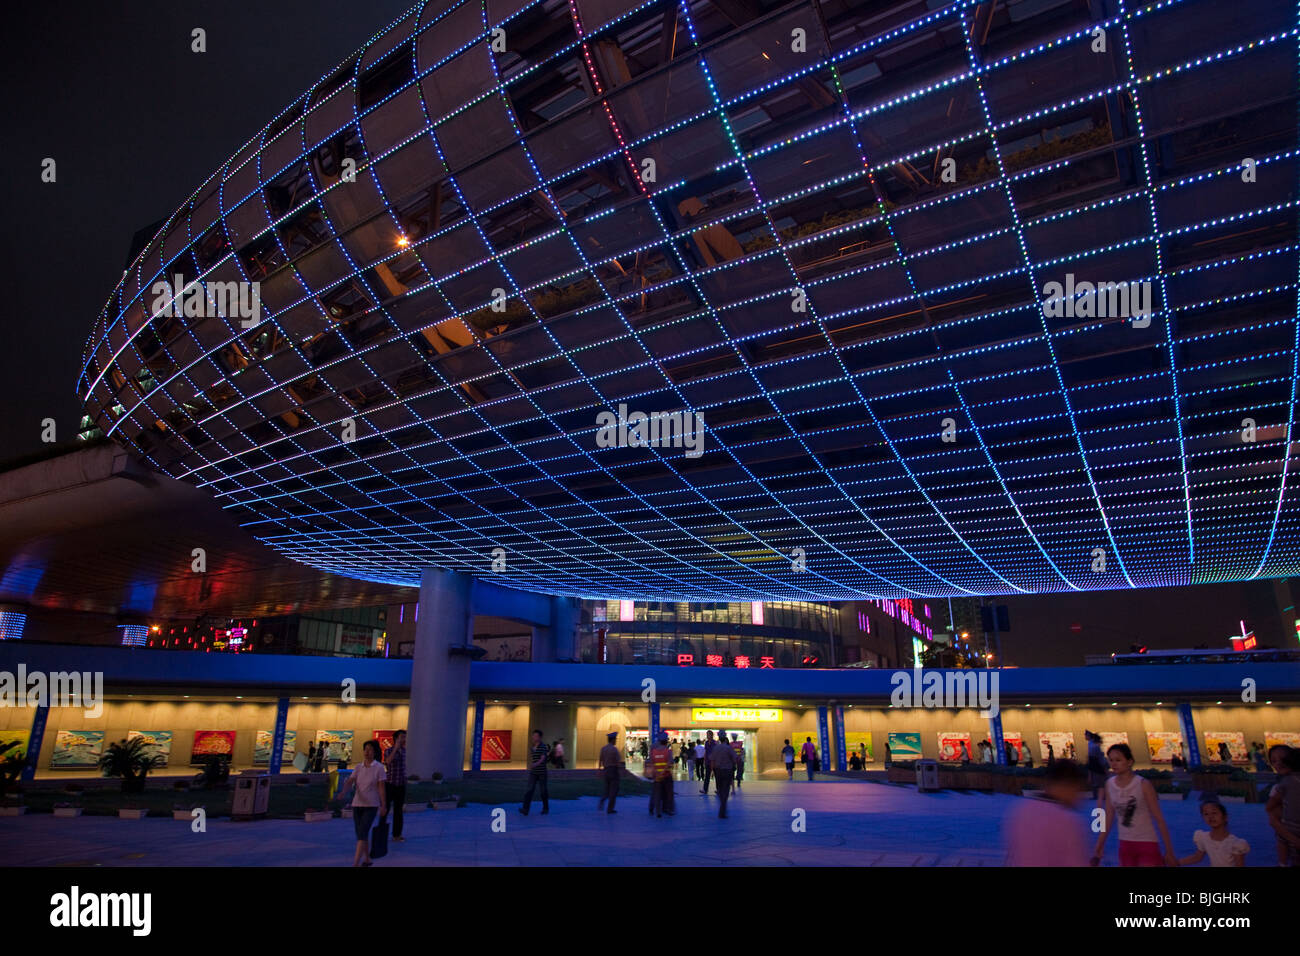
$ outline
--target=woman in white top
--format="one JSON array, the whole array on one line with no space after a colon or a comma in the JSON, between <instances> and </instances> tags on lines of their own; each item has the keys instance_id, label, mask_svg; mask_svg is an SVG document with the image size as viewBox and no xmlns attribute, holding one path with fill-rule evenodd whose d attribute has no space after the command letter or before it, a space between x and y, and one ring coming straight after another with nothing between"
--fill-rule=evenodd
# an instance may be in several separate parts
<instances>
[{"instance_id":1,"label":"woman in white top","mask_svg":"<svg viewBox=\"0 0 1300 956\"><path fill-rule=\"evenodd\" d=\"M352 803L356 846L354 866L371 866L373 861L369 857L369 832L377 817L387 816L385 785L387 770L379 759L381 748L377 740L368 740L363 746L364 762L352 771L337 798L343 801L351 789L355 788L356 794Z\"/></svg>"},{"instance_id":2,"label":"woman in white top","mask_svg":"<svg viewBox=\"0 0 1300 956\"><path fill-rule=\"evenodd\" d=\"M1199 863L1208 855L1212 867L1223 867L1244 866L1244 859L1250 848L1245 840L1229 833L1227 823L1227 811L1217 800L1207 799L1201 802L1202 818L1211 829L1195 831L1193 839L1198 852L1178 860L1180 866Z\"/></svg>"},{"instance_id":3,"label":"woman in white top","mask_svg":"<svg viewBox=\"0 0 1300 956\"><path fill-rule=\"evenodd\" d=\"M1106 756L1112 772L1104 786L1104 819L1091 862L1094 867L1100 865L1105 842L1111 830L1118 822L1120 866L1177 866L1178 862L1154 788L1149 781L1133 773L1133 756L1128 744L1118 743L1108 748ZM1157 839L1157 827L1165 849L1162 857Z\"/></svg>"}]
</instances>

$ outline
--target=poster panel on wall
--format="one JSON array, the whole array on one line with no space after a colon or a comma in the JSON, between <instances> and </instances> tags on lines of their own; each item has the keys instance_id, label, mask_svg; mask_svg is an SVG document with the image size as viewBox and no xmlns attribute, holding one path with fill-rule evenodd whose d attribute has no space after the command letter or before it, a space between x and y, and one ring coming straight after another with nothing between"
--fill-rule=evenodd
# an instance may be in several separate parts
<instances>
[{"instance_id":1,"label":"poster panel on wall","mask_svg":"<svg viewBox=\"0 0 1300 956\"><path fill-rule=\"evenodd\" d=\"M323 745L328 748L326 757L326 761L346 761L351 765L354 734L353 730L317 730L316 735L316 742L318 746Z\"/></svg>"},{"instance_id":2,"label":"poster panel on wall","mask_svg":"<svg viewBox=\"0 0 1300 956\"><path fill-rule=\"evenodd\" d=\"M938 742L938 760L948 762L959 762L971 759L970 754L970 734L965 732L939 732L937 736Z\"/></svg>"},{"instance_id":3,"label":"poster panel on wall","mask_svg":"<svg viewBox=\"0 0 1300 956\"><path fill-rule=\"evenodd\" d=\"M223 757L233 762L233 757L236 731L219 730L207 731L201 731L194 732L193 746L190 763L198 765L204 764L208 758L214 756Z\"/></svg>"},{"instance_id":4,"label":"poster panel on wall","mask_svg":"<svg viewBox=\"0 0 1300 956\"><path fill-rule=\"evenodd\" d=\"M104 731L73 731L61 730L57 733L50 765L52 769L96 767L103 748Z\"/></svg>"},{"instance_id":5,"label":"poster panel on wall","mask_svg":"<svg viewBox=\"0 0 1300 956\"><path fill-rule=\"evenodd\" d=\"M1171 763L1174 755L1184 756L1182 734L1178 732L1146 732L1147 742L1151 763Z\"/></svg>"},{"instance_id":6,"label":"poster panel on wall","mask_svg":"<svg viewBox=\"0 0 1300 956\"><path fill-rule=\"evenodd\" d=\"M507 761L511 760L512 736L512 730L485 730L483 734L482 747L482 761L487 762L494 762Z\"/></svg>"},{"instance_id":7,"label":"poster panel on wall","mask_svg":"<svg viewBox=\"0 0 1300 956\"><path fill-rule=\"evenodd\" d=\"M133 730L128 732L128 742L136 738L141 738L144 742L143 750L146 756L154 757L151 769L157 770L168 765L173 736L172 731L139 731Z\"/></svg>"},{"instance_id":8,"label":"poster panel on wall","mask_svg":"<svg viewBox=\"0 0 1300 956\"><path fill-rule=\"evenodd\" d=\"M1205 752L1203 758L1206 763L1240 763L1245 764L1250 761L1243 732L1204 732Z\"/></svg>"},{"instance_id":9,"label":"poster panel on wall","mask_svg":"<svg viewBox=\"0 0 1300 956\"><path fill-rule=\"evenodd\" d=\"M1039 732L1040 759L1045 762L1051 759L1077 759L1075 749L1073 732Z\"/></svg>"},{"instance_id":10,"label":"poster panel on wall","mask_svg":"<svg viewBox=\"0 0 1300 956\"><path fill-rule=\"evenodd\" d=\"M872 737L872 732L853 732L845 731L845 744L848 755L856 752L865 763L874 762L874 753Z\"/></svg>"},{"instance_id":11,"label":"poster panel on wall","mask_svg":"<svg viewBox=\"0 0 1300 956\"><path fill-rule=\"evenodd\" d=\"M1279 745L1292 747L1294 749L1300 749L1300 733L1294 732L1270 731L1265 731L1265 750L1266 756L1269 749Z\"/></svg>"},{"instance_id":12,"label":"poster panel on wall","mask_svg":"<svg viewBox=\"0 0 1300 956\"><path fill-rule=\"evenodd\" d=\"M253 756L253 766L269 766L274 737L274 730L257 730L256 734ZM281 751L281 765L285 766L292 762L296 751L296 730L286 730Z\"/></svg>"},{"instance_id":13,"label":"poster panel on wall","mask_svg":"<svg viewBox=\"0 0 1300 956\"><path fill-rule=\"evenodd\" d=\"M20 730L15 729L0 731L0 760L16 759L25 761L30 741L30 730L25 728Z\"/></svg>"},{"instance_id":14,"label":"poster panel on wall","mask_svg":"<svg viewBox=\"0 0 1300 956\"><path fill-rule=\"evenodd\" d=\"M892 760L916 760L922 758L921 732L890 732L888 736L888 744Z\"/></svg>"},{"instance_id":15,"label":"poster panel on wall","mask_svg":"<svg viewBox=\"0 0 1300 956\"><path fill-rule=\"evenodd\" d=\"M386 761L389 750L393 747L395 730L374 730L371 738L375 740L380 744L381 752L381 760Z\"/></svg>"}]
</instances>

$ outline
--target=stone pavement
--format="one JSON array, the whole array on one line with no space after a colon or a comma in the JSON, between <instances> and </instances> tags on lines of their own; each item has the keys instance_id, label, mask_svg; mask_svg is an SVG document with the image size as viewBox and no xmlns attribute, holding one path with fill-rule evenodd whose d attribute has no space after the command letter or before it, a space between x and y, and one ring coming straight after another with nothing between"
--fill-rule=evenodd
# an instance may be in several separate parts
<instances>
[{"instance_id":1,"label":"stone pavement","mask_svg":"<svg viewBox=\"0 0 1300 956\"><path fill-rule=\"evenodd\" d=\"M797 779L749 781L728 803L728 820L718 820L716 796L700 797L696 783L677 780L677 816L660 819L648 816L646 797L622 798L614 815L597 812L595 798L553 802L547 817L536 802L529 817L518 814L518 803L504 805L506 833L492 833L493 807L478 803L453 811L425 811L407 815L405 843L392 842L389 855L375 866L997 866L1003 861L1002 820L1020 797L960 792L919 793L912 787L842 780L809 782ZM276 820L235 823L225 819L209 821L206 834L193 834L188 823L159 818L131 821L102 817L60 818L41 814L0 819L0 861L9 866L350 866L355 845L351 820L337 819L322 823ZM1261 804L1229 804L1232 831L1251 843L1248 866L1275 865L1274 841ZM1202 826L1196 801L1161 803L1180 857L1193 853L1192 832ZM806 811L806 832L791 831L794 809ZM1106 865L1117 866L1117 840L1108 840Z\"/></svg>"}]
</instances>

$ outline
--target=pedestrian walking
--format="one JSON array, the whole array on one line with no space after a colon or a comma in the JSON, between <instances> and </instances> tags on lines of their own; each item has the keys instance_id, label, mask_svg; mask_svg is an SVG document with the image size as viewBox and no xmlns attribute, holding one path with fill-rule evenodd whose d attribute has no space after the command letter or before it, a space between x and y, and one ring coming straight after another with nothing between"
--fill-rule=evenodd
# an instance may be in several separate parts
<instances>
[{"instance_id":1,"label":"pedestrian walking","mask_svg":"<svg viewBox=\"0 0 1300 956\"><path fill-rule=\"evenodd\" d=\"M526 817L529 813L534 791L539 787L543 807L542 815L549 814L549 801L547 781L547 763L549 749L544 741L542 731L536 729L532 735L532 744L529 756L529 785L519 812Z\"/></svg>"},{"instance_id":2,"label":"pedestrian walking","mask_svg":"<svg viewBox=\"0 0 1300 956\"><path fill-rule=\"evenodd\" d=\"M713 748L710 755L710 760L713 776L716 781L716 787L720 802L719 818L727 818L726 807L735 767L735 752L723 741Z\"/></svg>"},{"instance_id":3,"label":"pedestrian walking","mask_svg":"<svg viewBox=\"0 0 1300 956\"><path fill-rule=\"evenodd\" d=\"M1277 776L1277 781L1271 789L1266 805L1266 811L1270 825L1276 833L1277 858L1279 866L1300 866L1300 751L1285 745L1278 744L1268 748L1268 758Z\"/></svg>"},{"instance_id":4,"label":"pedestrian walking","mask_svg":"<svg viewBox=\"0 0 1300 956\"><path fill-rule=\"evenodd\" d=\"M393 816L393 840L404 843L403 831L404 825L403 812L407 787L406 764L406 730L395 730L392 747L388 751L386 763L386 792Z\"/></svg>"},{"instance_id":5,"label":"pedestrian walking","mask_svg":"<svg viewBox=\"0 0 1300 956\"><path fill-rule=\"evenodd\" d=\"M657 745L650 750L647 776L652 780L652 790L650 812L660 818L666 813L671 816L675 814L672 769L673 758L666 733L661 733Z\"/></svg>"},{"instance_id":6,"label":"pedestrian walking","mask_svg":"<svg viewBox=\"0 0 1300 956\"><path fill-rule=\"evenodd\" d=\"M1062 760L1049 767L1043 783L1043 792L1046 799L1017 801L1007 817L1004 829L1008 866L1084 867L1089 864L1084 825L1074 810L1086 782L1085 772L1071 761Z\"/></svg>"},{"instance_id":7,"label":"pedestrian walking","mask_svg":"<svg viewBox=\"0 0 1300 956\"><path fill-rule=\"evenodd\" d=\"M788 779L793 780L793 766L795 754L794 748L791 745L789 739L785 739L781 753L784 764L787 771Z\"/></svg>"},{"instance_id":8,"label":"pedestrian walking","mask_svg":"<svg viewBox=\"0 0 1300 956\"><path fill-rule=\"evenodd\" d=\"M307 757L307 763L306 768L307 772L314 772L316 767L316 745L313 743L309 743L309 749Z\"/></svg>"},{"instance_id":9,"label":"pedestrian walking","mask_svg":"<svg viewBox=\"0 0 1300 956\"><path fill-rule=\"evenodd\" d=\"M1154 788L1149 781L1133 773L1134 760L1128 744L1116 743L1107 750L1106 754L1112 774L1104 784L1104 825L1097 839L1091 865L1100 865L1105 842L1112 828L1118 831L1120 866L1176 866L1178 862ZM1162 857L1157 837L1157 828L1165 849Z\"/></svg>"},{"instance_id":10,"label":"pedestrian walking","mask_svg":"<svg viewBox=\"0 0 1300 956\"><path fill-rule=\"evenodd\" d=\"M687 773L687 780L693 779L694 775L694 751L689 742L684 740L681 744L680 757L683 770Z\"/></svg>"},{"instance_id":11,"label":"pedestrian walking","mask_svg":"<svg viewBox=\"0 0 1300 956\"><path fill-rule=\"evenodd\" d=\"M622 753L616 744L618 732L612 731L607 734L607 743L601 750L598 756L598 772L603 778L605 786L604 793L598 803L598 813L608 801L608 808L605 812L611 814L616 812L615 807L617 797L619 792L621 773L625 763Z\"/></svg>"},{"instance_id":12,"label":"pedestrian walking","mask_svg":"<svg viewBox=\"0 0 1300 956\"><path fill-rule=\"evenodd\" d=\"M693 748L695 778L699 780L703 780L705 776L706 750L703 741L697 740Z\"/></svg>"},{"instance_id":13,"label":"pedestrian walking","mask_svg":"<svg viewBox=\"0 0 1300 956\"><path fill-rule=\"evenodd\" d=\"M1087 742L1087 761L1088 783L1093 793L1094 798L1100 799L1102 786L1104 787L1109 771L1109 764L1102 751L1100 735L1091 732L1085 729L1085 738Z\"/></svg>"},{"instance_id":14,"label":"pedestrian walking","mask_svg":"<svg viewBox=\"0 0 1300 956\"><path fill-rule=\"evenodd\" d=\"M813 781L817 754L816 746L812 743L810 735L802 747L801 754L801 761L806 765L808 781Z\"/></svg>"},{"instance_id":15,"label":"pedestrian walking","mask_svg":"<svg viewBox=\"0 0 1300 956\"><path fill-rule=\"evenodd\" d=\"M1227 810L1214 797L1202 801L1200 809L1204 821L1210 829L1195 831L1193 837L1197 852L1178 860L1178 866L1195 865L1208 856L1212 867L1244 867L1244 860L1250 849L1249 844L1242 838L1233 835L1229 832Z\"/></svg>"},{"instance_id":16,"label":"pedestrian walking","mask_svg":"<svg viewBox=\"0 0 1300 956\"><path fill-rule=\"evenodd\" d=\"M707 731L704 747L705 755L705 766L703 787L699 793L707 795L710 781L713 775L712 762L712 752L716 747L716 742L714 739L713 731Z\"/></svg>"},{"instance_id":17,"label":"pedestrian walking","mask_svg":"<svg viewBox=\"0 0 1300 956\"><path fill-rule=\"evenodd\" d=\"M363 746L364 762L351 772L336 798L343 801L350 791L356 790L352 805L356 847L353 866L359 867L372 865L369 847L370 830L377 818L386 815L385 768L379 760L381 749L377 740L368 740Z\"/></svg>"},{"instance_id":18,"label":"pedestrian walking","mask_svg":"<svg viewBox=\"0 0 1300 956\"><path fill-rule=\"evenodd\" d=\"M736 761L734 784L736 790L739 791L743 777L745 758L744 741L739 739L738 735L733 733L731 745Z\"/></svg>"}]
</instances>

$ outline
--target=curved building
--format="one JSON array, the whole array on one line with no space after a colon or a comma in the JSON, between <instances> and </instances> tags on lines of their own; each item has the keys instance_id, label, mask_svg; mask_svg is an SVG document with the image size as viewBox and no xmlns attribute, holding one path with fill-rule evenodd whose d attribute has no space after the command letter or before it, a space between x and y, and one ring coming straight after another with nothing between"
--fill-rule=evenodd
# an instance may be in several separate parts
<instances>
[{"instance_id":1,"label":"curved building","mask_svg":"<svg viewBox=\"0 0 1300 956\"><path fill-rule=\"evenodd\" d=\"M887 3L852 0L432 0L420 3L277 115L174 212L124 275L87 340L79 389L91 422L165 472L207 489L263 541L305 564L369 581L411 585L430 566L554 595L705 602L1010 593L1180 584L1300 573L1295 481L1288 482L1297 367L1297 28L1294 3L1221 4L1205 0L917 0Z\"/></svg>"}]
</instances>

